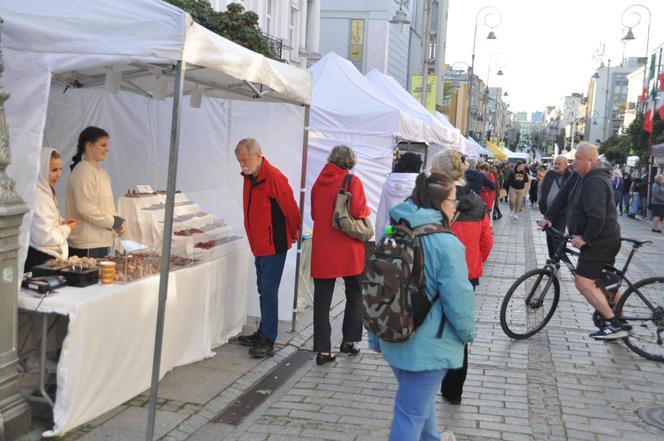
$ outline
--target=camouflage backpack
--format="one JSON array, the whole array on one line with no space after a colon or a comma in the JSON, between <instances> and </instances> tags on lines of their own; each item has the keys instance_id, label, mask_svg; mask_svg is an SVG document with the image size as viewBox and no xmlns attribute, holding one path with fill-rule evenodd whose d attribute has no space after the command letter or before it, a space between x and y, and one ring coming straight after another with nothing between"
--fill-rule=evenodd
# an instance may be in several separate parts
<instances>
[{"instance_id":1,"label":"camouflage backpack","mask_svg":"<svg viewBox=\"0 0 664 441\"><path fill-rule=\"evenodd\" d=\"M439 233L449 233L449 229L439 224L425 224L412 229L402 223L392 226L392 227L392 233L381 240L367 259L362 277L363 299L363 323L367 329L382 340L387 342L396 343L408 340L422 323L433 305L439 298L439 293L430 301L425 292L424 252L420 239L424 235ZM441 338L445 320L444 316L439 327L438 337Z\"/></svg>"}]
</instances>

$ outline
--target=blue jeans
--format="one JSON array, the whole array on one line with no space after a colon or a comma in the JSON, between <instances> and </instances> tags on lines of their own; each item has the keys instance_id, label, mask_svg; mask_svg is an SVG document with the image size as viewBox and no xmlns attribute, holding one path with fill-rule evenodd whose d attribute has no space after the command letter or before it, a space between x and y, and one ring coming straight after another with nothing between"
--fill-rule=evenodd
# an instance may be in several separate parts
<instances>
[{"instance_id":1,"label":"blue jeans","mask_svg":"<svg viewBox=\"0 0 664 441\"><path fill-rule=\"evenodd\" d=\"M395 400L393 421L388 441L439 441L441 436L437 430L435 400L436 394L447 369L416 372L391 367L399 384Z\"/></svg>"},{"instance_id":2,"label":"blue jeans","mask_svg":"<svg viewBox=\"0 0 664 441\"><path fill-rule=\"evenodd\" d=\"M628 192L624 192L622 196L623 200L623 203L621 208L624 208L624 212L629 213L629 202L630 196Z\"/></svg>"},{"instance_id":3,"label":"blue jeans","mask_svg":"<svg viewBox=\"0 0 664 441\"><path fill-rule=\"evenodd\" d=\"M272 256L265 256L255 257L255 262L261 314L261 319L258 332L274 343L277 337L278 315L278 292L287 253L285 252Z\"/></svg>"},{"instance_id":4,"label":"blue jeans","mask_svg":"<svg viewBox=\"0 0 664 441\"><path fill-rule=\"evenodd\" d=\"M633 193L632 198L630 214L634 215L638 214L640 198L638 194L639 193Z\"/></svg>"}]
</instances>

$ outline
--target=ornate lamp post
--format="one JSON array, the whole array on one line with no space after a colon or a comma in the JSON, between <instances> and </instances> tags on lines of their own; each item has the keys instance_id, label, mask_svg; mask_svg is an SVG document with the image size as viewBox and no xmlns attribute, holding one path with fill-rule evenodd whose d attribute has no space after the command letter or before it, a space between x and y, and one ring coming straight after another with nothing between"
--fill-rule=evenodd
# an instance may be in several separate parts
<instances>
[{"instance_id":1,"label":"ornate lamp post","mask_svg":"<svg viewBox=\"0 0 664 441\"><path fill-rule=\"evenodd\" d=\"M647 87L646 83L646 74L648 66L649 46L650 29L652 14L648 7L642 4L632 4L624 10L621 16L621 22L628 30L621 40L626 41L630 41L635 39L632 29L640 24L642 17L638 10L640 9L645 10L648 14L648 22L646 40L646 50L645 54L646 64L644 68L643 83L644 87ZM631 12L631 15L635 15L637 18L636 22L630 25L626 24L625 19L628 12ZM644 101L639 107L639 112L643 112L646 106Z\"/></svg>"},{"instance_id":2,"label":"ornate lamp post","mask_svg":"<svg viewBox=\"0 0 664 441\"><path fill-rule=\"evenodd\" d=\"M471 61L471 67L469 73L468 98L467 121L468 121L466 135L468 136L470 132L470 125L471 103L474 69L475 53L478 21L481 14L484 13L484 24L491 30L485 39L493 40L497 38L493 30L494 29L499 26L502 20L502 15L499 9L493 6L486 6L478 10L476 15L473 42L473 47ZM487 20L491 17L497 17L497 22L495 25L491 26Z\"/></svg>"},{"instance_id":3,"label":"ornate lamp post","mask_svg":"<svg viewBox=\"0 0 664 441\"><path fill-rule=\"evenodd\" d=\"M29 431L31 426L31 409L19 391L18 382L16 343L17 323L17 291L19 284L19 276L18 247L19 228L27 208L15 190L14 183L4 172L11 161L8 133L5 117L4 103L9 97L9 91L0 88L0 441L17 439ZM2 55L0 52L0 75L4 69L2 62Z\"/></svg>"}]
</instances>

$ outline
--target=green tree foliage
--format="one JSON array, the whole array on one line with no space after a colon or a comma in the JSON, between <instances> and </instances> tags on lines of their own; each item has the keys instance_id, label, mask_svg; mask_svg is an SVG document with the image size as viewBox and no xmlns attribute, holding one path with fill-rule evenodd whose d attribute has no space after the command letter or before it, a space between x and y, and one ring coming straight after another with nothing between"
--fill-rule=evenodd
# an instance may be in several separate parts
<instances>
[{"instance_id":1,"label":"green tree foliage","mask_svg":"<svg viewBox=\"0 0 664 441\"><path fill-rule=\"evenodd\" d=\"M245 11L243 6L237 3L231 3L227 6L227 10L222 12L216 12L211 6L208 0L163 0L189 13L196 22L217 34L251 50L270 58L278 60L280 56L271 47L268 40L262 33L259 27L257 14L252 11Z\"/></svg>"},{"instance_id":2,"label":"green tree foliage","mask_svg":"<svg viewBox=\"0 0 664 441\"><path fill-rule=\"evenodd\" d=\"M642 164L647 163L649 155L650 138L650 134L643 129L644 116L638 113L635 119L622 135L615 135L607 139L600 147L600 153L605 155L608 161L612 163L619 163L624 164L628 156L634 155L639 156ZM662 121L657 113L655 115L652 140L655 145L664 141L664 121Z\"/></svg>"}]
</instances>

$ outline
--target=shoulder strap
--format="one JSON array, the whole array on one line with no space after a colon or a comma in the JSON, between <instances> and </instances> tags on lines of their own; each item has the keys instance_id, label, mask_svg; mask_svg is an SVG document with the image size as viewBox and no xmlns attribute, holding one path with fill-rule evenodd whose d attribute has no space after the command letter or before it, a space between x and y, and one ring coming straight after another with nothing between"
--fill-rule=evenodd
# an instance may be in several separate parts
<instances>
[{"instance_id":1,"label":"shoulder strap","mask_svg":"<svg viewBox=\"0 0 664 441\"><path fill-rule=\"evenodd\" d=\"M424 236L432 234L441 233L450 233L449 228L442 225L438 223L430 223L428 224L424 224L419 226L414 229L414 233L418 236Z\"/></svg>"},{"instance_id":2,"label":"shoulder strap","mask_svg":"<svg viewBox=\"0 0 664 441\"><path fill-rule=\"evenodd\" d=\"M350 186L353 175L349 173L345 176L343 180L340 188L340 192L350 192Z\"/></svg>"}]
</instances>

